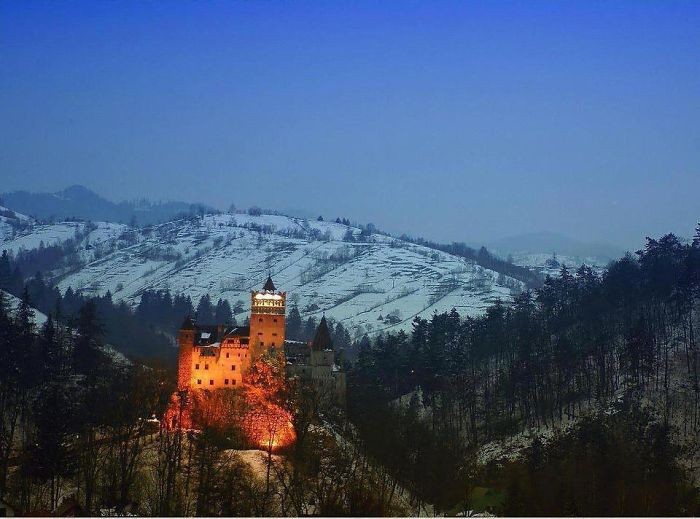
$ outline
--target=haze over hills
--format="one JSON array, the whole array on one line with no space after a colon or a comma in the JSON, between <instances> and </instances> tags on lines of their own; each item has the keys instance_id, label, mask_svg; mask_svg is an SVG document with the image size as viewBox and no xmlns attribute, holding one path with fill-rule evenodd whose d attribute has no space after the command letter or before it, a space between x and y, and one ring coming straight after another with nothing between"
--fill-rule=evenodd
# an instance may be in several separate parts
<instances>
[{"instance_id":1,"label":"haze over hills","mask_svg":"<svg viewBox=\"0 0 700 519\"><path fill-rule=\"evenodd\" d=\"M178 201L154 202L147 200L112 202L82 185L74 185L54 193L36 193L23 190L0 194L0 204L21 214L28 215L41 220L82 219L86 220L125 223L135 222L138 226L164 222L185 214L198 214L217 211L213 207L200 203L190 203ZM610 260L624 255L624 248L605 243L595 243L576 240L562 234L549 232L534 232L481 243L472 243L477 249L483 245L505 257L510 254L516 257L538 254L555 254L581 260L586 258L597 264L604 264ZM290 208L274 212L298 218L311 220L319 216L307 208ZM523 264L530 265L527 260Z\"/></svg>"},{"instance_id":2,"label":"haze over hills","mask_svg":"<svg viewBox=\"0 0 700 519\"><path fill-rule=\"evenodd\" d=\"M558 233L548 232L538 232L518 235L488 242L487 247L496 251L506 251L512 254L531 254L547 252L576 257L594 257L606 260L611 260L624 255L626 251L621 247L603 243L596 243L577 240Z\"/></svg>"},{"instance_id":3,"label":"haze over hills","mask_svg":"<svg viewBox=\"0 0 700 519\"><path fill-rule=\"evenodd\" d=\"M13 210L42 220L74 218L113 222L128 223L135 219L138 224L143 225L158 223L169 220L179 214L213 210L204 204L192 204L175 201L159 203L153 203L146 200L114 202L108 200L81 185L74 185L54 193L34 193L26 191L18 191L0 194L1 204Z\"/></svg>"}]
</instances>

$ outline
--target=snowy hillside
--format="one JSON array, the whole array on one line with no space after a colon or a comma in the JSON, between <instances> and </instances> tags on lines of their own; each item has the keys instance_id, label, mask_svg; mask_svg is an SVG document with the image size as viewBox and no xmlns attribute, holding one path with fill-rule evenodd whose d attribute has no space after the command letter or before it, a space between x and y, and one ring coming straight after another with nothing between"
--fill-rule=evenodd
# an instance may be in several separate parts
<instances>
[{"instance_id":1,"label":"snowy hillside","mask_svg":"<svg viewBox=\"0 0 700 519\"><path fill-rule=\"evenodd\" d=\"M32 222L30 228L15 234L14 237L7 237L0 242L0 249L5 249L15 254L22 250L30 250L42 246L59 245L69 240L79 241L83 247L89 250L105 242L117 239L128 227L122 224L102 222L91 224L84 222L65 222L50 224L40 224ZM91 258L93 256L89 254L85 257Z\"/></svg>"},{"instance_id":2,"label":"snowy hillside","mask_svg":"<svg viewBox=\"0 0 700 519\"><path fill-rule=\"evenodd\" d=\"M31 218L0 205L0 241L8 239L31 226Z\"/></svg>"},{"instance_id":3,"label":"snowy hillside","mask_svg":"<svg viewBox=\"0 0 700 519\"><path fill-rule=\"evenodd\" d=\"M270 272L279 289L288 291L289 305L296 303L303 317L326 315L344 323L355 336L385 330L409 329L414 316L430 317L435 312L449 311L453 306L463 315L477 315L497 298L507 300L523 286L519 281L486 269L462 258L378 234L360 240L360 229L339 224L272 215L222 214L175 221L144 229L132 229L119 224L100 223L81 242L81 266L59 276L59 289L66 290L69 286L84 293L103 294L110 290L114 298L137 304L144 289L168 289L172 292L190 295L195 303L206 292L214 299L227 298L233 305L240 300L244 309L238 318L242 320L248 311L249 290L260 287ZM76 235L75 222L36 227L30 234L4 242L0 247L15 250L68 239ZM348 231L355 236L356 242L348 241Z\"/></svg>"}]
</instances>

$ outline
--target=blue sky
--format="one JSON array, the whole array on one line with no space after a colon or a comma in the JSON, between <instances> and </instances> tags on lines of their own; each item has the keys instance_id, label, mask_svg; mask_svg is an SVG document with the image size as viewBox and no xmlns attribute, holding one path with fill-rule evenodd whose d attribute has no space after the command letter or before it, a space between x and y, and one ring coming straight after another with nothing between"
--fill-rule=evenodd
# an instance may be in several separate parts
<instances>
[{"instance_id":1,"label":"blue sky","mask_svg":"<svg viewBox=\"0 0 700 519\"><path fill-rule=\"evenodd\" d=\"M298 208L328 217L345 216L390 230L445 240L485 241L527 232L556 231L576 238L636 246L645 236L671 231L689 235L700 214L700 2L95 2L3 2L0 9L0 190L56 190L79 182L114 200L141 197L207 202L218 207L259 205L274 208Z\"/></svg>"}]
</instances>

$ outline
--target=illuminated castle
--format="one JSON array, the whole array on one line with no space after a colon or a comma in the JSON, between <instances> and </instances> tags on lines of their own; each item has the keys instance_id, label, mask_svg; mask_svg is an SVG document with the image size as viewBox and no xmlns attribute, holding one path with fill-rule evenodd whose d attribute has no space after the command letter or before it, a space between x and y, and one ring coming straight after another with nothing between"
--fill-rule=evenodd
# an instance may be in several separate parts
<instances>
[{"instance_id":1,"label":"illuminated castle","mask_svg":"<svg viewBox=\"0 0 700 519\"><path fill-rule=\"evenodd\" d=\"M276 351L285 357L286 375L311 381L327 402L343 406L345 399L345 376L341 368L336 364L331 338L325 317L321 321L313 342L285 341L286 292L278 292L272 280L269 276L262 289L251 293L250 326L232 326L226 325L200 326L190 317L186 318L179 332L178 391L184 392L195 389L211 390L239 387L244 384L247 371L255 360L267 351Z\"/></svg>"},{"instance_id":2,"label":"illuminated castle","mask_svg":"<svg viewBox=\"0 0 700 519\"><path fill-rule=\"evenodd\" d=\"M251 292L251 313L249 326L229 326L225 325L203 326L197 325L191 317L186 318L179 332L178 390L231 388L242 385L244 376L253 361L268 350L277 350L283 353L285 340L285 315L286 293L277 291L271 278L269 276L262 290Z\"/></svg>"}]
</instances>

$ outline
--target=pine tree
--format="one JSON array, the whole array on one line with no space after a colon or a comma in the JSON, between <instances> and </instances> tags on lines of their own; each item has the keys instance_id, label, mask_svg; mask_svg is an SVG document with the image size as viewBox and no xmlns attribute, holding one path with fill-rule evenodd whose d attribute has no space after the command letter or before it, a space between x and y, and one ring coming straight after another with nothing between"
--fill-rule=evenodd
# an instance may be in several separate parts
<instances>
[{"instance_id":1,"label":"pine tree","mask_svg":"<svg viewBox=\"0 0 700 519\"><path fill-rule=\"evenodd\" d=\"M290 311L286 319L286 337L292 340L302 340L302 322L300 314L297 306L293 306Z\"/></svg>"},{"instance_id":2,"label":"pine tree","mask_svg":"<svg viewBox=\"0 0 700 519\"><path fill-rule=\"evenodd\" d=\"M202 296L197 307L197 324L207 325L214 324L215 320L214 315L214 308L211 302L211 298L208 294L204 294L206 295Z\"/></svg>"},{"instance_id":3,"label":"pine tree","mask_svg":"<svg viewBox=\"0 0 700 519\"><path fill-rule=\"evenodd\" d=\"M74 347L73 356L73 363L77 372L87 375L89 379L93 380L102 367L103 355L99 348L104 334L104 329L97 312L97 307L94 300L88 300L81 308L78 316L77 329L77 336Z\"/></svg>"},{"instance_id":4,"label":"pine tree","mask_svg":"<svg viewBox=\"0 0 700 519\"><path fill-rule=\"evenodd\" d=\"M41 331L41 336L40 343L41 347L42 375L41 379L43 383L54 381L60 372L61 362L60 345L58 344L56 330L52 316L49 315Z\"/></svg>"},{"instance_id":5,"label":"pine tree","mask_svg":"<svg viewBox=\"0 0 700 519\"><path fill-rule=\"evenodd\" d=\"M12 284L12 269L9 256L7 250L3 250L0 259L0 290L10 291Z\"/></svg>"},{"instance_id":6,"label":"pine tree","mask_svg":"<svg viewBox=\"0 0 700 519\"><path fill-rule=\"evenodd\" d=\"M303 334L303 341L308 341L312 340L316 332L317 324L316 320L312 317L309 317L306 322L304 327Z\"/></svg>"},{"instance_id":7,"label":"pine tree","mask_svg":"<svg viewBox=\"0 0 700 519\"><path fill-rule=\"evenodd\" d=\"M216 324L234 324L235 322L230 305L228 300L220 299L217 303L214 320Z\"/></svg>"}]
</instances>

